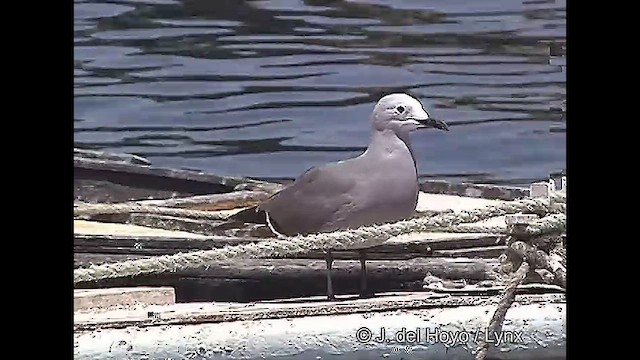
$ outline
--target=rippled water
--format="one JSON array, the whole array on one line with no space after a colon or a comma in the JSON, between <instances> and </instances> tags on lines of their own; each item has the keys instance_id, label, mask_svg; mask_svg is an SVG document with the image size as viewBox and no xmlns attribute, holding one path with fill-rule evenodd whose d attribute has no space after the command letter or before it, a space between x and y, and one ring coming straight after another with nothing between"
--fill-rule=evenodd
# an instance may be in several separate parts
<instances>
[{"instance_id":1,"label":"rippled water","mask_svg":"<svg viewBox=\"0 0 640 360\"><path fill-rule=\"evenodd\" d=\"M565 169L566 123L559 109L565 98L565 64L566 8L564 0L503 0L491 1L457 0L354 0L350 1L278 0L247 1L239 0L135 0L75 1L74 12L75 146L143 155L159 166L200 170L220 174L277 179L294 177L313 166L358 155L368 143L370 113L376 101L386 93L404 91L419 97L433 116L447 120L452 130L448 133L430 130L412 134L420 175L439 179L523 185Z\"/></svg>"}]
</instances>

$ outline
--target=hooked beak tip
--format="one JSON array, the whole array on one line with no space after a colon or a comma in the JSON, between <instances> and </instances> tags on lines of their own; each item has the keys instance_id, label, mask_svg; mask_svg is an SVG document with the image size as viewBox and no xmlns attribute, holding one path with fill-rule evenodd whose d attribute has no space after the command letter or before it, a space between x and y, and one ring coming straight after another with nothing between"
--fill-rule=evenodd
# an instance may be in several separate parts
<instances>
[{"instance_id":1,"label":"hooked beak tip","mask_svg":"<svg viewBox=\"0 0 640 360\"><path fill-rule=\"evenodd\" d=\"M435 128L440 130L449 131L449 129L448 125L444 121L431 118L426 118L428 119L418 120L420 123L426 127Z\"/></svg>"}]
</instances>

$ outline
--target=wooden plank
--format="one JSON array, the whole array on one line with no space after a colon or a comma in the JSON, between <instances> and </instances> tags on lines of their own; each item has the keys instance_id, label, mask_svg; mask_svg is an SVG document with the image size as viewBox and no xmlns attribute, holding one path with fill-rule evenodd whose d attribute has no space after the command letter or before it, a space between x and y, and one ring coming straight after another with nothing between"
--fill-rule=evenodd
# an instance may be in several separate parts
<instances>
[{"instance_id":1,"label":"wooden plank","mask_svg":"<svg viewBox=\"0 0 640 360\"><path fill-rule=\"evenodd\" d=\"M234 321L255 321L269 319L287 319L300 317L382 312L387 311L488 305L496 303L497 299L490 297L454 296L424 292L412 292L408 293L386 293L369 299L347 298L339 299L339 302L327 300L319 297L291 299L276 301L265 301L249 304L216 303L210 304L204 303L178 304L150 309L129 309L115 310L108 313L96 313L74 314L74 331L84 331L98 329L114 329L134 326L139 327L229 322ZM560 294L549 295L521 295L516 298L521 304L552 303L562 303L567 300Z\"/></svg>"},{"instance_id":2,"label":"wooden plank","mask_svg":"<svg viewBox=\"0 0 640 360\"><path fill-rule=\"evenodd\" d=\"M248 178L226 177L194 171L169 169L128 163L123 162L88 158L74 156L74 199L86 202L96 202L107 203L149 199L162 199L167 198L232 192L236 186L241 186L243 190L264 190L270 188L280 188L276 185Z\"/></svg>"},{"instance_id":3,"label":"wooden plank","mask_svg":"<svg viewBox=\"0 0 640 360\"><path fill-rule=\"evenodd\" d=\"M150 256L139 255L125 254L115 254L93 253L80 253L74 252L74 268L85 267L95 264L112 263L121 261L138 259L143 258L149 258Z\"/></svg>"},{"instance_id":4,"label":"wooden plank","mask_svg":"<svg viewBox=\"0 0 640 360\"><path fill-rule=\"evenodd\" d=\"M94 221L78 220L74 220L74 233L84 235L118 235L126 237L129 236L147 236L160 238L163 237L184 238L188 238L192 239L197 238L204 238L204 235L178 231L172 231L128 224L108 223Z\"/></svg>"},{"instance_id":5,"label":"wooden plank","mask_svg":"<svg viewBox=\"0 0 640 360\"><path fill-rule=\"evenodd\" d=\"M151 162L147 159L133 154L119 153L111 153L102 151L74 148L74 156L82 158L95 159L120 162L126 163L134 165L151 165Z\"/></svg>"},{"instance_id":6,"label":"wooden plank","mask_svg":"<svg viewBox=\"0 0 640 360\"><path fill-rule=\"evenodd\" d=\"M178 231L206 235L220 235L224 230L219 227L227 222L226 221L220 220L196 219L182 218L168 215L148 214L143 214L133 213L128 216L126 222L129 224L142 226L151 228L162 229L172 231Z\"/></svg>"},{"instance_id":7,"label":"wooden plank","mask_svg":"<svg viewBox=\"0 0 640 360\"><path fill-rule=\"evenodd\" d=\"M538 215L532 214L510 214L505 216L505 223L508 225L526 225L530 223L535 220L539 219Z\"/></svg>"},{"instance_id":8,"label":"wooden plank","mask_svg":"<svg viewBox=\"0 0 640 360\"><path fill-rule=\"evenodd\" d=\"M476 284L457 287L445 286L446 284L436 282L434 283L426 284L422 287L426 290L442 293L471 295L480 296L484 295L489 296L494 296L502 294L505 289L505 285L479 286ZM516 289L517 294L565 293L567 291L559 286L540 283L520 284Z\"/></svg>"},{"instance_id":9,"label":"wooden plank","mask_svg":"<svg viewBox=\"0 0 640 360\"><path fill-rule=\"evenodd\" d=\"M166 179L183 180L195 183L200 183L214 185L225 188L229 191L239 186L243 190L257 190L266 191L266 189L280 189L281 185L249 178L224 176L189 170L163 168L152 166L142 166L135 164L116 162L105 160L74 157L74 168L79 169L115 172L126 174L133 174L146 175L152 177L161 177Z\"/></svg>"},{"instance_id":10,"label":"wooden plank","mask_svg":"<svg viewBox=\"0 0 640 360\"><path fill-rule=\"evenodd\" d=\"M235 191L228 193L201 195L183 198L175 198L159 200L144 200L136 202L141 205L152 205L164 207L173 207L197 210L215 211L220 210L227 210L246 207L255 205L269 198L271 194L264 191L255 191L244 190L240 191Z\"/></svg>"},{"instance_id":11,"label":"wooden plank","mask_svg":"<svg viewBox=\"0 0 640 360\"><path fill-rule=\"evenodd\" d=\"M95 315L91 318L74 316L74 358L83 360L122 359L232 359L258 360L266 358L277 360L353 358L364 359L473 359L478 340L483 338L496 306L497 297L448 296L441 299L422 292L422 297L389 294L373 303L357 300L319 303L312 299L296 299L292 302L272 309L268 304L178 304L134 311L115 311ZM518 359L557 360L566 358L566 303L563 297L551 295L535 296L517 295L515 306L508 311L500 342L491 348L487 359L514 360ZM388 341L376 341L383 326ZM461 332L468 335L462 340L451 340L452 336L458 339ZM367 341L366 329L371 330L371 341ZM313 307L296 305L311 303ZM407 335L400 338L394 334Z\"/></svg>"},{"instance_id":12,"label":"wooden plank","mask_svg":"<svg viewBox=\"0 0 640 360\"><path fill-rule=\"evenodd\" d=\"M342 300L329 303L311 299L297 299L277 307L271 304L178 304L134 311L113 311L108 313L74 316L74 358L90 360L143 358L154 359L234 359L258 360L266 358L277 360L346 358L373 359L473 359L478 340L482 338L495 309L497 297L450 296L438 298L431 294L388 294L374 302L362 300ZM566 305L564 298L556 295L535 296L517 295L517 305L508 311L502 334L503 341L490 350L488 358L507 360L524 359L557 360L566 358ZM451 341L451 335L465 332L469 339ZM395 341L375 341L381 334L381 326L385 329L386 337ZM394 334L417 334L415 341L406 336L399 338ZM371 330L371 342L362 337L367 329ZM447 335L445 339L436 333ZM518 340L512 334L519 334Z\"/></svg>"},{"instance_id":13,"label":"wooden plank","mask_svg":"<svg viewBox=\"0 0 640 360\"><path fill-rule=\"evenodd\" d=\"M86 169L145 175L175 179L185 180L221 186L231 189L240 184L256 181L245 178L233 177L225 177L206 173L187 170L180 170L149 166L143 166L97 159L91 159L79 157L74 157L74 167L80 169Z\"/></svg>"},{"instance_id":14,"label":"wooden plank","mask_svg":"<svg viewBox=\"0 0 640 360\"><path fill-rule=\"evenodd\" d=\"M324 260L306 259L239 259L234 261L216 262L208 267L177 272L104 280L93 283L80 283L75 286L81 288L139 286L170 286L175 288L178 302L199 301L250 301L326 294L326 264ZM443 279L464 279L470 283L485 280L496 280L499 262L495 259L435 258L416 258L416 259L397 261L367 261L368 286L375 292L421 289L424 276L428 273ZM359 290L360 268L359 261L335 260L333 266L332 275L335 294L357 294ZM76 264L86 266L88 262L99 263L108 257L110 261L135 257L131 255L113 255L81 254L76 253L73 258Z\"/></svg>"},{"instance_id":15,"label":"wooden plank","mask_svg":"<svg viewBox=\"0 0 640 360\"><path fill-rule=\"evenodd\" d=\"M486 258L495 258L499 256L506 250L507 246L503 245L499 246L477 247L472 248L468 248L445 250L437 250L433 252L433 256L454 257Z\"/></svg>"},{"instance_id":16,"label":"wooden plank","mask_svg":"<svg viewBox=\"0 0 640 360\"><path fill-rule=\"evenodd\" d=\"M74 311L83 311L99 309L103 310L115 307L142 305L169 305L175 303L175 292L173 288L169 287L129 287L127 288L89 289L78 289L74 290Z\"/></svg>"},{"instance_id":17,"label":"wooden plank","mask_svg":"<svg viewBox=\"0 0 640 360\"><path fill-rule=\"evenodd\" d=\"M88 172L82 169L74 169L74 200L89 203L112 203L136 200L138 199L165 198L194 195L198 193L199 188L179 188L172 186L159 187L151 188L147 180L141 179L127 175L114 174L94 172ZM220 188L211 189L207 187L199 190L203 193L218 192Z\"/></svg>"},{"instance_id":18,"label":"wooden plank","mask_svg":"<svg viewBox=\"0 0 640 360\"><path fill-rule=\"evenodd\" d=\"M178 197L222 193L238 190L253 190L273 193L282 189L283 185L249 178L220 176L196 171L171 169L151 166L148 160L131 154L116 154L91 150L74 149L74 181L76 185L75 198L91 202L105 202L124 201L133 199ZM426 180L421 182L421 190L428 193L454 195L476 198L512 200L529 196L529 189L515 187L486 184L454 183L437 180Z\"/></svg>"},{"instance_id":19,"label":"wooden plank","mask_svg":"<svg viewBox=\"0 0 640 360\"><path fill-rule=\"evenodd\" d=\"M427 193L453 195L476 198L503 200L513 200L529 196L529 189L516 187L504 186L485 184L459 183L454 183L438 180L425 180L420 185L420 190Z\"/></svg>"},{"instance_id":20,"label":"wooden plank","mask_svg":"<svg viewBox=\"0 0 640 360\"><path fill-rule=\"evenodd\" d=\"M418 203L416 209L417 212L429 211L433 212L454 211L460 211L483 208L489 206L498 204L502 201L499 200L465 196L441 194L432 194L421 191L418 198Z\"/></svg>"}]
</instances>

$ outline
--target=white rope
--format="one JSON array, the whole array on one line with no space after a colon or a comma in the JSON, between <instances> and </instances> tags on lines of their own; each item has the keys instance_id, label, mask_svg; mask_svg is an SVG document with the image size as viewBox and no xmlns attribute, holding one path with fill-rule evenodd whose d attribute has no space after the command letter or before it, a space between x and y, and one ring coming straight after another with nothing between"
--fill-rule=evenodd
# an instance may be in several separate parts
<instances>
[{"instance_id":1,"label":"white rope","mask_svg":"<svg viewBox=\"0 0 640 360\"><path fill-rule=\"evenodd\" d=\"M368 226L350 230L293 237L277 240L232 246L210 250L159 256L151 258L125 261L91 266L74 270L74 283L165 272L172 272L208 266L218 261L236 258L280 258L309 252L313 250L330 249L340 250L372 247L380 244L392 237L409 233L432 231L444 228L450 228L462 223L472 223L498 216L517 213L548 213L564 211L565 206L538 199L524 199L517 201L500 203L483 208L428 217L419 217L394 223L375 226ZM565 217L559 217L530 225L531 231L542 231L551 227L562 227Z\"/></svg>"},{"instance_id":2,"label":"white rope","mask_svg":"<svg viewBox=\"0 0 640 360\"><path fill-rule=\"evenodd\" d=\"M77 217L88 216L102 214L140 213L155 214L186 217L189 218L197 218L213 220L225 220L230 215L209 211L184 209L180 208L174 208L148 205L126 204L79 204L74 207L74 216Z\"/></svg>"}]
</instances>

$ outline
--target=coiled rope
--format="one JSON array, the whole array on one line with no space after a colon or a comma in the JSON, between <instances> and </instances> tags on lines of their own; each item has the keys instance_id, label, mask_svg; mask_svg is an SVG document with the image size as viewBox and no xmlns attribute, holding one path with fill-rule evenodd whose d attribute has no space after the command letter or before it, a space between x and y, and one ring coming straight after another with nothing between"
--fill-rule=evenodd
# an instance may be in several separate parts
<instances>
[{"instance_id":1,"label":"coiled rope","mask_svg":"<svg viewBox=\"0 0 640 360\"><path fill-rule=\"evenodd\" d=\"M499 216L518 213L548 214L564 212L566 208L564 204L555 204L547 200L535 199L524 199L516 201L500 203L483 208L444 214L430 217L418 217L394 223L363 227L355 229L287 238L256 243L232 246L216 249L159 256L151 258L125 261L91 266L74 270L74 283L93 281L110 278L117 278L147 274L179 271L209 266L217 261L238 258L278 258L305 253L313 250L330 249L338 250L364 248L378 245L395 236L417 232L442 231L446 229L460 230L459 223L473 223ZM563 214L556 214L542 219L529 225L528 231L534 234L542 234L551 231L564 231L566 220Z\"/></svg>"}]
</instances>

